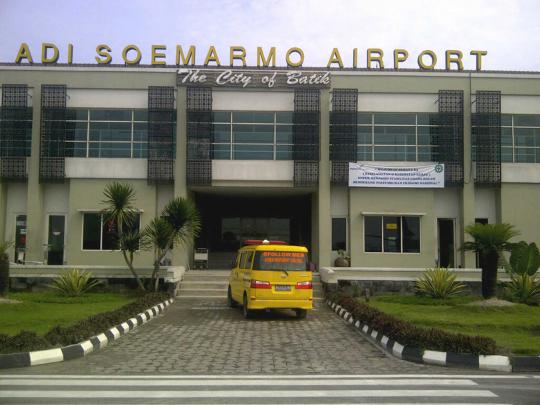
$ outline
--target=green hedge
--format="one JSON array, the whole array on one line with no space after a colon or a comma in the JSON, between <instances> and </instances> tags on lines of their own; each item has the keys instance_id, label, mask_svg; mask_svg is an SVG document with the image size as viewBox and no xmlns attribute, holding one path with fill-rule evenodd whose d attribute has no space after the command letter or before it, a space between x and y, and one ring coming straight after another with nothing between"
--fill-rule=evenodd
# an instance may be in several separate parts
<instances>
[{"instance_id":1,"label":"green hedge","mask_svg":"<svg viewBox=\"0 0 540 405\"><path fill-rule=\"evenodd\" d=\"M66 327L58 326L53 327L42 337L33 332L23 331L13 337L5 334L0 334L0 354L39 350L79 343L91 337L104 332L110 328L124 322L149 308L170 298L170 295L166 293L150 293L139 297L136 301L126 305L116 310L95 315Z\"/></svg>"},{"instance_id":2,"label":"green hedge","mask_svg":"<svg viewBox=\"0 0 540 405\"><path fill-rule=\"evenodd\" d=\"M438 351L458 353L489 354L493 354L497 352L496 342L490 338L479 336L472 336L455 333L451 333L435 328L423 328L402 320L365 304L350 296L340 293L330 294L329 299L344 308L352 314L355 322L359 320L362 324L366 324L391 339L403 345Z\"/></svg>"}]
</instances>

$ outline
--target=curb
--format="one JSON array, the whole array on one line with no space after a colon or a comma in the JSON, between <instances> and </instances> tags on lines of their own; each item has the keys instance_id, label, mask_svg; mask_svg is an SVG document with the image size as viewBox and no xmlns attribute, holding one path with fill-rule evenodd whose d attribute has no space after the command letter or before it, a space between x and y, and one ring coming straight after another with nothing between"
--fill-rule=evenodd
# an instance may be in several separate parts
<instances>
[{"instance_id":1,"label":"curb","mask_svg":"<svg viewBox=\"0 0 540 405\"><path fill-rule=\"evenodd\" d=\"M355 322L351 313L339 305L327 299L326 303L344 320L358 329L368 338L389 353L400 359L417 363L447 367L462 367L483 370L506 372L521 372L540 371L540 356L514 356L490 355L478 355L470 353L458 353L434 351L416 347L409 346L405 346L391 339L367 325L363 324L359 321Z\"/></svg>"},{"instance_id":2,"label":"curb","mask_svg":"<svg viewBox=\"0 0 540 405\"><path fill-rule=\"evenodd\" d=\"M87 354L104 347L111 341L116 340L123 335L141 325L147 322L165 310L165 309L175 301L171 298L150 308L121 324L113 327L102 333L77 344L56 348L37 351L8 354L0 354L0 369L20 367L26 367L69 360L85 356Z\"/></svg>"}]
</instances>

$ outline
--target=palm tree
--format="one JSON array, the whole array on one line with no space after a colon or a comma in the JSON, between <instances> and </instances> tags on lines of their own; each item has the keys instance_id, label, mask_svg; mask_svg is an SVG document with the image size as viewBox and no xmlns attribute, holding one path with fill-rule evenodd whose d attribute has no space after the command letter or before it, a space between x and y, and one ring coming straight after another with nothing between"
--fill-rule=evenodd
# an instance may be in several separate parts
<instances>
[{"instance_id":1,"label":"palm tree","mask_svg":"<svg viewBox=\"0 0 540 405\"><path fill-rule=\"evenodd\" d=\"M485 299L490 298L494 296L496 291L497 275L497 270L499 259L501 252L510 250L514 244L508 241L512 238L520 234L512 225L505 223L500 224L470 224L465 228L465 232L471 236L474 240L463 243L462 249L468 251L474 251L478 253L483 257L482 272L482 294Z\"/></svg>"},{"instance_id":2,"label":"palm tree","mask_svg":"<svg viewBox=\"0 0 540 405\"><path fill-rule=\"evenodd\" d=\"M143 233L148 242L154 246L154 258L152 280L156 291L158 287L158 276L160 264L168 252L176 246L193 244L194 239L199 233L201 226L199 214L195 205L191 200L184 198L176 197L167 204L162 213L161 217L155 218L145 229Z\"/></svg>"},{"instance_id":3,"label":"palm tree","mask_svg":"<svg viewBox=\"0 0 540 405\"><path fill-rule=\"evenodd\" d=\"M104 192L105 200L101 202L107 206L102 212L105 221L112 221L116 224L117 230L118 246L131 273L136 280L139 287L143 292L145 290L144 286L134 268L133 263L134 253L140 249L140 244L143 243L140 233L136 230L123 231L132 225L136 217L137 211L134 206L135 194L132 185L114 182L106 186Z\"/></svg>"}]
</instances>

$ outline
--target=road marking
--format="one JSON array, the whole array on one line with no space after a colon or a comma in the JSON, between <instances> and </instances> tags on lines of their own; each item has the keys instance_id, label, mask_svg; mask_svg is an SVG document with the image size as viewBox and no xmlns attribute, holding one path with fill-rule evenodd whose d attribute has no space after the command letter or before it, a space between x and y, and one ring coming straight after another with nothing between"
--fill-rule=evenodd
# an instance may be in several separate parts
<instances>
[{"instance_id":1,"label":"road marking","mask_svg":"<svg viewBox=\"0 0 540 405\"><path fill-rule=\"evenodd\" d=\"M40 380L39 386L63 386L67 385L72 386L265 386L284 385L307 386L319 385L332 386L424 386L477 386L478 384L473 381L465 379L345 379L328 379L320 380L315 382L311 379L271 379L251 380L241 381L237 379L207 380L199 380L171 379L166 376L159 380L144 380L132 378L128 379L116 380L116 376L113 380L91 380L85 379L65 381L65 379L60 379ZM24 386L35 386L37 382L30 379L19 379L15 378L0 382L0 386L7 386L11 385Z\"/></svg>"},{"instance_id":2,"label":"road marking","mask_svg":"<svg viewBox=\"0 0 540 405\"><path fill-rule=\"evenodd\" d=\"M351 374L315 374L293 375L282 374L266 375L261 374L243 375L200 375L165 374L159 375L147 375L143 374L131 375L74 375L52 374L48 375L20 374L0 374L0 378L20 378L43 379L57 378L66 379L156 379L170 378L193 379L235 379L239 380L254 379L298 379L300 378L318 380L323 379L362 378L381 379L388 378L448 378L471 379L540 379L540 375L517 375L481 374L477 375L473 374L443 374L439 375L435 374Z\"/></svg>"},{"instance_id":3,"label":"road marking","mask_svg":"<svg viewBox=\"0 0 540 405\"><path fill-rule=\"evenodd\" d=\"M181 390L177 391L165 390L150 391L138 390L125 390L103 391L81 390L68 391L52 390L21 391L11 390L2 390L0 394L0 398L85 398L136 398L140 399L171 398L175 399L186 398L250 398L255 396L259 398L265 396L272 398L312 398L329 397L333 398L346 397L366 398L397 397L457 397L494 398L498 396L487 390L311 390L307 391L291 390L237 390L195 391Z\"/></svg>"}]
</instances>

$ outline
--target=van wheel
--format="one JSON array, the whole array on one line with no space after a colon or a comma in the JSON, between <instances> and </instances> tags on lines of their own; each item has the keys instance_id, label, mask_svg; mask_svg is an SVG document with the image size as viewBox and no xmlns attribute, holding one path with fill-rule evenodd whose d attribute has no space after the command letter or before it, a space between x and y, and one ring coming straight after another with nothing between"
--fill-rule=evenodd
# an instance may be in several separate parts
<instances>
[{"instance_id":1,"label":"van wheel","mask_svg":"<svg viewBox=\"0 0 540 405\"><path fill-rule=\"evenodd\" d=\"M244 318L248 319L249 318L251 317L253 311L249 310L248 307L248 303L247 296L244 292L243 301L243 312Z\"/></svg>"},{"instance_id":2,"label":"van wheel","mask_svg":"<svg viewBox=\"0 0 540 405\"><path fill-rule=\"evenodd\" d=\"M231 308L235 308L237 304L232 297L231 287L229 286L228 285L227 300L228 306Z\"/></svg>"},{"instance_id":3,"label":"van wheel","mask_svg":"<svg viewBox=\"0 0 540 405\"><path fill-rule=\"evenodd\" d=\"M298 319L302 319L306 318L307 314L307 310L305 309L296 309L295 312L296 312L296 316Z\"/></svg>"}]
</instances>

